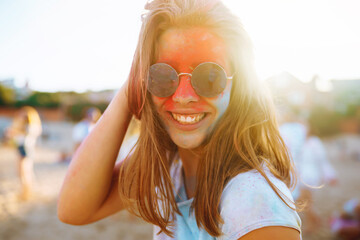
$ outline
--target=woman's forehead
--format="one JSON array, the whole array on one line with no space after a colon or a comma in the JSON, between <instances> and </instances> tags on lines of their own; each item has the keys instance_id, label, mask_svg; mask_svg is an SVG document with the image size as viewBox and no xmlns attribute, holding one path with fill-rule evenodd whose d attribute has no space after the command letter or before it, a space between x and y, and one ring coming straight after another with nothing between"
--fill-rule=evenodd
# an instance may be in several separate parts
<instances>
[{"instance_id":1,"label":"woman's forehead","mask_svg":"<svg viewBox=\"0 0 360 240\"><path fill-rule=\"evenodd\" d=\"M171 28L162 34L159 41L157 62L165 62L174 66L178 63L187 63L191 65L197 65L202 62L216 62L225 67L226 67L228 58L226 45L223 39L214 34L206 28Z\"/></svg>"}]
</instances>

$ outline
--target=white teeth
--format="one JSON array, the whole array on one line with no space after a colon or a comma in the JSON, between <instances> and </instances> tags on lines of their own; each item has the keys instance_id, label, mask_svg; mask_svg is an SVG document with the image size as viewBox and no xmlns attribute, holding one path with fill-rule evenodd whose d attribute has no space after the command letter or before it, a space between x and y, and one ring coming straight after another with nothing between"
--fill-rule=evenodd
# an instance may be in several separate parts
<instances>
[{"instance_id":1,"label":"white teeth","mask_svg":"<svg viewBox=\"0 0 360 240\"><path fill-rule=\"evenodd\" d=\"M206 113L194 114L188 115L184 115L173 113L172 114L173 118L177 121L182 124L193 124L198 122L204 118L205 114Z\"/></svg>"}]
</instances>

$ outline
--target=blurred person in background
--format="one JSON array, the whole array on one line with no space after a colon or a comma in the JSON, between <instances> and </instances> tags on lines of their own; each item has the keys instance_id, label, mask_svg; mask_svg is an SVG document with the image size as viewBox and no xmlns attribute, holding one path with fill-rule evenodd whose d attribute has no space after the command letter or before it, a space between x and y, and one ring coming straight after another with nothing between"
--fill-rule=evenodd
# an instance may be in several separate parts
<instances>
[{"instance_id":1,"label":"blurred person in background","mask_svg":"<svg viewBox=\"0 0 360 240\"><path fill-rule=\"evenodd\" d=\"M63 222L76 225L92 223L124 209L128 210L154 225L154 239L203 240L220 239L301 240L301 222L289 189L293 170L287 151L279 132L272 101L253 69L251 41L237 17L230 12L220 0L153 0L146 4L147 13L142 16L143 23L129 78L120 89L94 128L78 149L72 160L63 184L58 203L58 216ZM116 164L116 159L130 121L133 115L141 121L139 140L131 156Z\"/></svg>"},{"instance_id":2,"label":"blurred person in background","mask_svg":"<svg viewBox=\"0 0 360 240\"><path fill-rule=\"evenodd\" d=\"M101 116L101 112L98 108L94 107L91 107L84 110L83 119L78 122L74 127L72 133L73 146L72 151L71 153L67 152L62 153L59 161L62 162L68 162L71 160L72 156L76 151L82 142L88 135L90 133Z\"/></svg>"},{"instance_id":3,"label":"blurred person in background","mask_svg":"<svg viewBox=\"0 0 360 240\"><path fill-rule=\"evenodd\" d=\"M295 200L306 204L303 214L303 219L306 224L305 232L311 233L317 230L317 228L321 226L323 222L313 204L313 191L323 187L325 184L334 185L338 182L336 171L335 170L329 161L325 147L321 140L317 135L318 133L312 123L301 118L301 117L293 115L294 116L285 118L290 122L281 123L280 131L283 138L291 153L298 176L298 184L292 193Z\"/></svg>"},{"instance_id":4,"label":"blurred person in background","mask_svg":"<svg viewBox=\"0 0 360 240\"><path fill-rule=\"evenodd\" d=\"M98 108L94 107L90 107L92 108L87 108L85 111L84 118L74 126L72 135L74 144L74 152L75 152L82 142L88 135L90 133L101 116L101 112Z\"/></svg>"},{"instance_id":5,"label":"blurred person in background","mask_svg":"<svg viewBox=\"0 0 360 240\"><path fill-rule=\"evenodd\" d=\"M325 185L333 186L337 184L338 180L336 172L334 168L329 161L326 149L323 143L319 137L315 135L316 131L311 123L309 123L306 139L302 148L301 157L300 161L296 165L298 170L300 182L299 183L299 201L305 201L308 205L304 213L304 221L308 222L306 231L311 232L315 231L323 223L324 223L314 207L313 202L313 198L314 190L321 188Z\"/></svg>"},{"instance_id":6,"label":"blurred person in background","mask_svg":"<svg viewBox=\"0 0 360 240\"><path fill-rule=\"evenodd\" d=\"M311 122L308 125L308 129L306 139L302 148L301 158L299 163L296 164L300 178L299 187L300 194L298 199L306 201L308 205L305 211L305 220L308 224L307 231L311 232L315 231L317 227L321 225L323 222L313 205L313 193L314 189L318 189L326 185L333 186L337 184L338 180L336 171L329 161L326 149L321 139L317 136L317 132Z\"/></svg>"},{"instance_id":7,"label":"blurred person in background","mask_svg":"<svg viewBox=\"0 0 360 240\"><path fill-rule=\"evenodd\" d=\"M342 212L340 214L336 214L331 221L331 230L335 235L343 240L360 240L360 202L359 198L354 198L347 201L343 206Z\"/></svg>"},{"instance_id":8,"label":"blurred person in background","mask_svg":"<svg viewBox=\"0 0 360 240\"><path fill-rule=\"evenodd\" d=\"M5 135L16 147L18 151L19 158L18 163L18 171L20 179L21 185L21 189L20 198L27 201L31 196L34 178L33 162L34 160L34 153L37 139L41 135L42 131L42 127L40 118L38 112L34 108L29 106L25 106L19 110L12 123L10 127L6 131Z\"/></svg>"}]
</instances>

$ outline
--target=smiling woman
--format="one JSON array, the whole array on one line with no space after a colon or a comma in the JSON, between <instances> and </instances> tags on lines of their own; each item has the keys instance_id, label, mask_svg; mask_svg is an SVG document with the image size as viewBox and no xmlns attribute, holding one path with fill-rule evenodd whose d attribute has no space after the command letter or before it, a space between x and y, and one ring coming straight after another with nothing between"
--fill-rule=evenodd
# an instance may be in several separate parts
<instances>
[{"instance_id":1,"label":"smiling woman","mask_svg":"<svg viewBox=\"0 0 360 240\"><path fill-rule=\"evenodd\" d=\"M169 97L160 97L156 94L152 94L152 100L163 125L173 142L179 147L187 149L194 149L200 146L212 130L218 119L223 115L229 104L230 98L231 80L226 78L226 73L222 75L218 71L214 71L218 66L224 72L220 65L224 66L230 73L227 52L224 41L204 28L188 28L184 29L172 28L163 33L159 40L159 50L156 62L170 64L182 74L178 78L179 80L174 92ZM223 87L220 92L213 97L202 97L201 95L215 95L210 93L212 89L204 86L214 85L214 81L210 81L211 74L215 75L215 80L223 80ZM204 89L202 94L198 93L194 88L194 78L204 80L200 83ZM160 74L153 73L155 82ZM198 70L199 66L206 66L203 70ZM205 68L209 64L212 68ZM198 73L201 77L196 77Z\"/></svg>"},{"instance_id":2,"label":"smiling woman","mask_svg":"<svg viewBox=\"0 0 360 240\"><path fill-rule=\"evenodd\" d=\"M143 24L128 81L120 90L91 133L82 144L73 158L60 195L58 213L60 220L72 224L85 224L101 219L125 208L154 225L154 239L275 239L300 239L300 223L290 191L292 169L287 151L279 134L271 102L255 76L252 64L251 45L247 35L238 21L220 1L192 0L153 0L146 5L147 12L143 17ZM116 157L132 115L141 120L140 137L132 154L115 166Z\"/></svg>"}]
</instances>

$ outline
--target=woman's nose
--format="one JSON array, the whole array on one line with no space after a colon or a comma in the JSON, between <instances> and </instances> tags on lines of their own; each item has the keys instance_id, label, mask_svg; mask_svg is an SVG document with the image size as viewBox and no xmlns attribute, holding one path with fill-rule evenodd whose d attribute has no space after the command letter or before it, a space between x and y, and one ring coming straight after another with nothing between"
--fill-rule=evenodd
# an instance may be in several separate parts
<instances>
[{"instance_id":1,"label":"woman's nose","mask_svg":"<svg viewBox=\"0 0 360 240\"><path fill-rule=\"evenodd\" d=\"M183 76L179 76L179 85L175 92L172 96L173 101L176 102L183 104L186 104L190 102L195 102L199 100L200 98L196 93L191 84L191 76L187 75L181 75Z\"/></svg>"}]
</instances>

